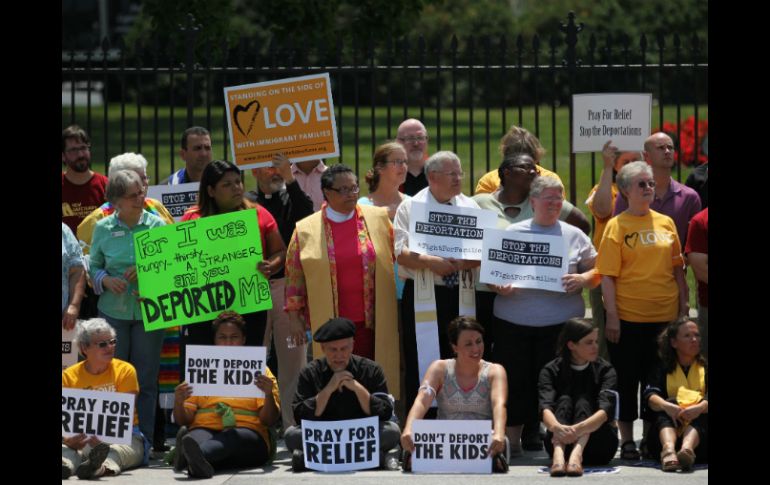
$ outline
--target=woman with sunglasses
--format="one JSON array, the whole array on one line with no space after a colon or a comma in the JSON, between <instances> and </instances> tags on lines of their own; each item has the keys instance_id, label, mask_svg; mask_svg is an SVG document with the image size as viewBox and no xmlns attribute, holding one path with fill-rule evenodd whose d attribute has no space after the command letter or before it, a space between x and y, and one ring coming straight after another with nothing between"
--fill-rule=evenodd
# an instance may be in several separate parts
<instances>
[{"instance_id":1,"label":"woman with sunglasses","mask_svg":"<svg viewBox=\"0 0 770 485\"><path fill-rule=\"evenodd\" d=\"M140 176L134 170L120 170L110 175L105 196L114 208L114 213L98 221L94 229L90 255L90 265L89 272L95 293L100 296L98 303L99 316L105 319L116 330L118 343L115 352L117 358L131 363L136 369L140 390L137 400L137 408L140 428L145 437L153 443L153 439L161 352L164 330L145 332L140 306L134 246L134 234L167 224L162 219L145 209L145 189Z\"/></svg>"},{"instance_id":2,"label":"woman with sunglasses","mask_svg":"<svg viewBox=\"0 0 770 485\"><path fill-rule=\"evenodd\" d=\"M115 357L118 341L115 330L102 317L78 322L75 342L85 360L67 368L62 374L62 388L85 389L96 391L128 393L136 395L139 391L136 369L131 364ZM74 473L81 479L93 479L107 475L117 475L127 469L148 465L150 442L144 438L137 424L139 419L135 408L133 420L132 440L130 445L105 443L92 436L80 434L62 439L62 480L67 479Z\"/></svg>"},{"instance_id":3,"label":"woman with sunglasses","mask_svg":"<svg viewBox=\"0 0 770 485\"><path fill-rule=\"evenodd\" d=\"M357 178L351 169L339 163L322 173L321 184L325 200L321 210L298 222L287 251L286 268L286 310L289 314L294 342L300 344L305 342L307 329L314 332L329 319L339 317L347 318L354 322L356 329L353 354L374 360L382 366L389 387L398 399L400 354L398 336L394 264L394 242L392 225L385 208L357 204L359 189ZM323 356L320 344L314 342L313 353L316 358Z\"/></svg>"},{"instance_id":4,"label":"woman with sunglasses","mask_svg":"<svg viewBox=\"0 0 770 485\"><path fill-rule=\"evenodd\" d=\"M261 272L268 279L279 271L284 263L286 248L274 217L263 206L251 202L246 198L239 168L230 161L215 160L206 165L201 177L197 204L189 209L183 216L181 222L238 211L256 208L263 258L254 269ZM246 321L245 332L247 346L265 346L263 341L266 325L266 310L243 315ZM184 345L210 345L212 337L210 325L206 322L183 326L182 333Z\"/></svg>"},{"instance_id":5,"label":"woman with sunglasses","mask_svg":"<svg viewBox=\"0 0 770 485\"><path fill-rule=\"evenodd\" d=\"M605 333L610 357L618 375L618 389L621 403L619 420L622 459L637 460L641 457L633 439L633 422L639 415L636 404L639 393L639 385L643 387L648 376L657 366L657 337L669 322L688 313L688 291L683 267L684 263L676 227L671 218L649 209L655 195L652 168L645 162L638 161L627 164L619 171L616 180L620 195L628 201L628 208L607 223L597 259L596 270L600 274L606 317ZM648 414L640 400L642 418L648 421Z\"/></svg>"}]
</instances>

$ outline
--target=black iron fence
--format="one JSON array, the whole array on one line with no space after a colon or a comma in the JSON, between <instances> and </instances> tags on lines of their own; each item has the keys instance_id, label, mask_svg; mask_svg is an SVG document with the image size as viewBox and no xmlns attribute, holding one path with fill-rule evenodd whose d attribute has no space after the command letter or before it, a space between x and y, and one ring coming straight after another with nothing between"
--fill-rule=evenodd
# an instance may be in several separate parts
<instances>
[{"instance_id":1,"label":"black iron fence","mask_svg":"<svg viewBox=\"0 0 770 485\"><path fill-rule=\"evenodd\" d=\"M675 123L678 141L683 119L695 116L693 143L698 147L703 137L697 122L708 117L708 53L702 39L675 34L629 39L597 38L570 14L559 35L547 39L514 37L453 39L447 44L426 45L424 39L394 39L357 45L320 46L307 36L283 45L258 45L244 38L236 48L212 46L200 55L192 48L198 28L191 16L172 45L110 45L106 42L89 52L62 51L62 127L77 122L92 136L92 155L96 170L113 156L126 151L143 152L151 164L148 171L157 183L174 170L180 135L187 126L200 125L210 128L216 156L227 159L230 155L223 87L323 72L331 73L340 151L339 160L353 167L357 174L369 167L375 146L395 136L395 129L402 120L412 116L422 120L430 133L430 150L450 149L458 153L469 172L469 194L479 175L498 166L497 143L512 123L527 127L540 138L548 153L541 164L561 174L573 202L595 182L602 165L596 154L571 155L571 94L595 92L648 92L653 94L653 127L662 127L665 121ZM678 146L680 161L685 147Z\"/></svg>"}]
</instances>

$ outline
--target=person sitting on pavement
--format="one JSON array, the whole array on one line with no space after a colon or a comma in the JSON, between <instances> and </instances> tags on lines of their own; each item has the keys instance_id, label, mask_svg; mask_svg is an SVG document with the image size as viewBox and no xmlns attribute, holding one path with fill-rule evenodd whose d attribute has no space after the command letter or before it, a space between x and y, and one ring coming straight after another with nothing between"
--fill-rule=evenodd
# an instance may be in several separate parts
<instances>
[{"instance_id":1,"label":"person sitting on pavement","mask_svg":"<svg viewBox=\"0 0 770 485\"><path fill-rule=\"evenodd\" d=\"M62 388L86 389L96 391L127 393L137 395L139 391L136 369L129 363L114 357L117 345L116 332L102 317L77 322L76 343L85 360L69 367L62 373ZM131 444L108 444L92 436L80 434L62 439L62 480L67 479L74 473L81 479L93 479L107 475L117 475L127 469L148 465L150 444L140 431L137 411L135 408Z\"/></svg>"},{"instance_id":2,"label":"person sitting on pavement","mask_svg":"<svg viewBox=\"0 0 770 485\"><path fill-rule=\"evenodd\" d=\"M505 455L506 443L506 402L508 391L506 372L501 365L483 360L484 346L484 327L472 317L460 316L451 321L447 330L450 343L456 357L451 359L443 359L432 362L427 371L422 385L407 418L401 437L401 443L404 453L403 467L405 471L411 471L411 454L415 449L412 432L414 420L423 418L435 397L438 405L437 419L446 420L491 420L493 424L493 433L489 453L493 458L493 471L498 472L506 472L508 467Z\"/></svg>"},{"instance_id":3,"label":"person sitting on pavement","mask_svg":"<svg viewBox=\"0 0 770 485\"><path fill-rule=\"evenodd\" d=\"M613 425L615 416L617 375L611 364L599 356L598 330L589 319L573 318L566 321L558 339L557 358L546 364L540 372L538 384L539 404L542 419L548 431L545 442L546 451L553 459L550 471L551 476L582 476L584 463L590 465L606 465L614 456L618 446L617 428Z\"/></svg>"},{"instance_id":4,"label":"person sitting on pavement","mask_svg":"<svg viewBox=\"0 0 770 485\"><path fill-rule=\"evenodd\" d=\"M270 434L269 428L275 424L280 416L278 389L276 379L266 366L265 373L256 374L255 385L266 394L263 398L243 397L193 396L193 387L184 381L176 387L173 413L175 421L181 426L174 458L174 471L181 471L187 468L190 477L211 478L217 469L248 468L261 466L269 460L276 448L276 443ZM233 311L223 311L212 323L215 345L232 346L245 346L245 329L246 323L241 315Z\"/></svg>"},{"instance_id":5,"label":"person sitting on pavement","mask_svg":"<svg viewBox=\"0 0 770 485\"><path fill-rule=\"evenodd\" d=\"M295 420L300 424L302 420L323 421L350 420L374 416L379 417L380 449L380 464L384 467L386 455L399 444L400 427L390 419L393 415L393 404L382 367L374 361L353 354L354 340L356 328L353 322L346 318L332 318L322 325L313 336L313 340L320 343L324 357L312 361L301 371L293 404ZM286 430L284 437L287 448L292 452L292 465L295 472L305 470L301 426L293 426Z\"/></svg>"},{"instance_id":6,"label":"person sitting on pavement","mask_svg":"<svg viewBox=\"0 0 770 485\"><path fill-rule=\"evenodd\" d=\"M701 338L698 325L685 315L669 325L660 335L658 340L661 363L660 369L651 376L643 394L650 409L656 412L648 438L648 450L651 456L660 455L662 470L667 472L691 470L694 463L708 463L708 368L707 361L701 353ZM680 451L676 453L676 444Z\"/></svg>"}]
</instances>

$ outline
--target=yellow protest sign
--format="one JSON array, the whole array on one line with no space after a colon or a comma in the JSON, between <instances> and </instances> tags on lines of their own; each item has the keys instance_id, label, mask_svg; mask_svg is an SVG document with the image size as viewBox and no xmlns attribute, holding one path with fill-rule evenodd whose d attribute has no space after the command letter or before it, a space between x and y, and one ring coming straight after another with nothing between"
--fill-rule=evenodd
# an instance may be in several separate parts
<instances>
[{"instance_id":1,"label":"yellow protest sign","mask_svg":"<svg viewBox=\"0 0 770 485\"><path fill-rule=\"evenodd\" d=\"M327 73L223 88L228 115L228 125L233 161L242 169L269 165L274 154L281 152L294 162L339 156L334 109L328 72Z\"/></svg>"}]
</instances>

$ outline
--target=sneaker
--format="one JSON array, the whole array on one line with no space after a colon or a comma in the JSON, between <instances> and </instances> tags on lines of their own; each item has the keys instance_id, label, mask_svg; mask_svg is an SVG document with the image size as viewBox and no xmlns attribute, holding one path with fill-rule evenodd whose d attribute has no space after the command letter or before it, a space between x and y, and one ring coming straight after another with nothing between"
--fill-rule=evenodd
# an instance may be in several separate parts
<instances>
[{"instance_id":1,"label":"sneaker","mask_svg":"<svg viewBox=\"0 0 770 485\"><path fill-rule=\"evenodd\" d=\"M175 445L173 460L173 468L175 472L180 472L184 471L187 467L187 461L182 451L181 444L183 438L188 432L187 426L181 426L176 434Z\"/></svg>"},{"instance_id":2,"label":"sneaker","mask_svg":"<svg viewBox=\"0 0 770 485\"><path fill-rule=\"evenodd\" d=\"M214 472L213 466L206 460L198 443L190 436L184 436L181 441L181 450L184 457L186 459L189 476L201 478L210 478L213 476Z\"/></svg>"},{"instance_id":3,"label":"sneaker","mask_svg":"<svg viewBox=\"0 0 770 485\"><path fill-rule=\"evenodd\" d=\"M303 451L299 449L295 449L292 454L292 469L294 473L295 473L307 470L304 460L304 455Z\"/></svg>"},{"instance_id":4,"label":"sneaker","mask_svg":"<svg viewBox=\"0 0 770 485\"><path fill-rule=\"evenodd\" d=\"M95 478L100 475L99 471L103 472L102 465L106 459L109 453L110 447L107 443L100 443L91 449L86 460L85 460L76 468L76 475L81 479L88 479Z\"/></svg>"},{"instance_id":5,"label":"sneaker","mask_svg":"<svg viewBox=\"0 0 770 485\"><path fill-rule=\"evenodd\" d=\"M69 478L72 474L72 470L67 464L63 463L62 464L62 480L65 480Z\"/></svg>"}]
</instances>

